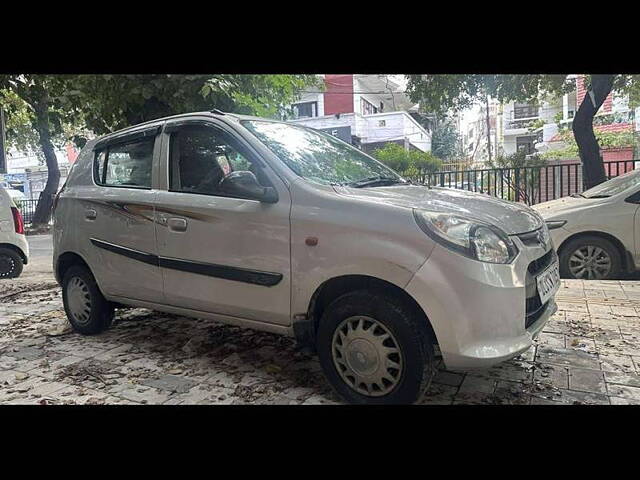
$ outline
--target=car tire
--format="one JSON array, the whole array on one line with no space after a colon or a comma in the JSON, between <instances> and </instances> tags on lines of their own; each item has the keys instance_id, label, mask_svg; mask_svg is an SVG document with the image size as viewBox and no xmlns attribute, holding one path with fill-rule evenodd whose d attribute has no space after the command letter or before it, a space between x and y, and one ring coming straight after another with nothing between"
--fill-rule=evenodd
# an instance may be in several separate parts
<instances>
[{"instance_id":1,"label":"car tire","mask_svg":"<svg viewBox=\"0 0 640 480\"><path fill-rule=\"evenodd\" d=\"M419 401L429 386L435 373L433 343L425 318L405 302L381 291L360 290L344 294L336 299L325 309L318 328L316 346L320 362L327 379L339 396L352 404L410 404Z\"/></svg>"},{"instance_id":2,"label":"car tire","mask_svg":"<svg viewBox=\"0 0 640 480\"><path fill-rule=\"evenodd\" d=\"M75 331L85 335L97 334L109 328L113 320L115 310L113 304L105 299L100 291L94 278L89 269L83 266L76 265L69 268L64 274L62 283L63 305L69 321Z\"/></svg>"},{"instance_id":3,"label":"car tire","mask_svg":"<svg viewBox=\"0 0 640 480\"><path fill-rule=\"evenodd\" d=\"M593 235L587 235L571 240L562 247L559 255L560 273L562 278L594 280L616 279L620 277L622 261L618 248L609 240ZM580 265L586 265L586 268L580 269ZM588 259L592 259L590 265Z\"/></svg>"},{"instance_id":4,"label":"car tire","mask_svg":"<svg viewBox=\"0 0 640 480\"><path fill-rule=\"evenodd\" d=\"M0 279L9 278L15 278L19 276L23 269L23 261L20 255L12 249L6 248L0 248Z\"/></svg>"}]
</instances>

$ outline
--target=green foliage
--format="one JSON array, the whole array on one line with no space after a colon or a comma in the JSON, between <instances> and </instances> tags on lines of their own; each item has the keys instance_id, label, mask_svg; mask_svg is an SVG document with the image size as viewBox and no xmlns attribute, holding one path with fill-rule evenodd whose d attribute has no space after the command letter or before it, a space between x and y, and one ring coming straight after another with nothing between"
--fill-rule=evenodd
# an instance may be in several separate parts
<instances>
[{"instance_id":1,"label":"green foliage","mask_svg":"<svg viewBox=\"0 0 640 480\"><path fill-rule=\"evenodd\" d=\"M562 111L560 111L556 113L553 118L554 123L558 124L558 126L559 126L564 116Z\"/></svg>"},{"instance_id":2,"label":"green foliage","mask_svg":"<svg viewBox=\"0 0 640 480\"><path fill-rule=\"evenodd\" d=\"M88 129L97 134L102 134L165 116L196 111L209 111L215 108L223 111L269 117L275 117L284 110L286 104L292 101L302 89L319 81L315 75L188 75L155 74L151 75L78 75L66 77L67 87L64 97L66 109L83 119Z\"/></svg>"},{"instance_id":3,"label":"green foliage","mask_svg":"<svg viewBox=\"0 0 640 480\"><path fill-rule=\"evenodd\" d=\"M431 142L432 146L432 152L434 156L442 160L448 161L463 157L461 150L460 136L455 126L450 122L444 121L442 122L437 122L433 129Z\"/></svg>"},{"instance_id":4,"label":"green foliage","mask_svg":"<svg viewBox=\"0 0 640 480\"><path fill-rule=\"evenodd\" d=\"M395 143L387 143L383 148L377 149L373 152L373 156L380 161L402 175L423 183L428 175L438 170L442 166L442 161L434 156L431 152L424 152L417 150L406 151L402 146Z\"/></svg>"},{"instance_id":5,"label":"green foliage","mask_svg":"<svg viewBox=\"0 0 640 480\"><path fill-rule=\"evenodd\" d=\"M530 204L531 200L535 198L538 189L541 169L547 165L547 159L537 155L527 155L522 151L507 155L500 155L488 163L489 168L503 169L498 172L494 185L489 185L489 193L500 193L504 192L510 198L505 198L506 200L517 201L523 200ZM498 189L498 185L505 185L511 188L504 188Z\"/></svg>"},{"instance_id":6,"label":"green foliage","mask_svg":"<svg viewBox=\"0 0 640 480\"><path fill-rule=\"evenodd\" d=\"M537 119L530 123L527 128L528 128L529 132L533 132L541 128L546 124L545 120L541 119Z\"/></svg>"},{"instance_id":7,"label":"green foliage","mask_svg":"<svg viewBox=\"0 0 640 480\"><path fill-rule=\"evenodd\" d=\"M48 116L50 127L51 142L57 147L64 145L70 137L79 131L77 119L66 114L57 98L63 89L63 85L51 76L2 75L0 79L0 105L5 111L7 142L9 146L21 151L35 152L42 159L44 158L41 150L40 137L36 128L37 121L34 105L37 106L44 97L48 105Z\"/></svg>"},{"instance_id":8,"label":"green foliage","mask_svg":"<svg viewBox=\"0 0 640 480\"><path fill-rule=\"evenodd\" d=\"M555 95L567 93L574 88L574 83L566 80L566 75L540 75L534 74L512 75L451 74L439 75L407 75L407 91L412 101L421 104L421 108L439 113L450 110L459 111L469 107L488 94L488 95L501 101L536 101L542 95Z\"/></svg>"},{"instance_id":9,"label":"green foliage","mask_svg":"<svg viewBox=\"0 0 640 480\"><path fill-rule=\"evenodd\" d=\"M566 128L559 131L559 136L564 145L563 148L546 152L539 156L545 160L560 159L579 159L579 150L572 131ZM603 132L596 129L594 132L599 145L604 149L634 147L636 142L632 131L620 132Z\"/></svg>"}]
</instances>

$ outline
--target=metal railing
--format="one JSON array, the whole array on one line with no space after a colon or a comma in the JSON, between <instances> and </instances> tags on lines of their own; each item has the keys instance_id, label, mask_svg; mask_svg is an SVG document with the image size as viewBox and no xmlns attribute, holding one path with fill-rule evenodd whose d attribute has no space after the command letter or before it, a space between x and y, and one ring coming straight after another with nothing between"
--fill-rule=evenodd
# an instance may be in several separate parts
<instances>
[{"instance_id":1,"label":"metal railing","mask_svg":"<svg viewBox=\"0 0 640 480\"><path fill-rule=\"evenodd\" d=\"M462 170L430 173L423 179L415 179L427 185L468 190L487 194L510 201L521 202L531 205L583 192L582 163L566 163L562 164L531 167ZM608 178L612 178L635 169L637 160L604 162L605 172Z\"/></svg>"},{"instance_id":2,"label":"metal railing","mask_svg":"<svg viewBox=\"0 0 640 480\"><path fill-rule=\"evenodd\" d=\"M37 206L38 200L27 199L23 200L16 200L15 202L23 217L24 223L28 225L32 223L33 218Z\"/></svg>"}]
</instances>

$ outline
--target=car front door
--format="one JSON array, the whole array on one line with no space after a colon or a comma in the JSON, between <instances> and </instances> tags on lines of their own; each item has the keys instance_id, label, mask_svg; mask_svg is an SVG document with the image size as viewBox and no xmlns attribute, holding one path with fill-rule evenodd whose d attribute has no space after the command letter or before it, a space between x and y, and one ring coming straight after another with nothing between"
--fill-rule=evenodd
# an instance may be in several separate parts
<instances>
[{"instance_id":1,"label":"car front door","mask_svg":"<svg viewBox=\"0 0 640 480\"><path fill-rule=\"evenodd\" d=\"M254 149L224 123L208 120L167 122L163 135L162 163L166 168L167 190L158 192L156 227L161 272L164 279L165 300L169 305L286 326L290 321L290 196L286 185L257 155ZM262 185L274 187L279 195L277 203L263 203L256 200L225 195L218 187L221 179L232 171L252 171Z\"/></svg>"}]
</instances>

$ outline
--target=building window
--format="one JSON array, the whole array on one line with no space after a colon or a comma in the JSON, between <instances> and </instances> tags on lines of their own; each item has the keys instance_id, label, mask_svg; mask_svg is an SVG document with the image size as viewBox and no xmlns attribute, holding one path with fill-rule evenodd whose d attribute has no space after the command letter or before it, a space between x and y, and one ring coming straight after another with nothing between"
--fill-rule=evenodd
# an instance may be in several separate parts
<instances>
[{"instance_id":1,"label":"building window","mask_svg":"<svg viewBox=\"0 0 640 480\"><path fill-rule=\"evenodd\" d=\"M530 118L538 116L538 108L536 105L532 105L524 103L515 103L514 108L514 119Z\"/></svg>"},{"instance_id":2,"label":"building window","mask_svg":"<svg viewBox=\"0 0 640 480\"><path fill-rule=\"evenodd\" d=\"M363 98L361 98L361 111L363 115L373 114L378 113L378 108Z\"/></svg>"},{"instance_id":3,"label":"building window","mask_svg":"<svg viewBox=\"0 0 640 480\"><path fill-rule=\"evenodd\" d=\"M534 143L536 142L536 136L528 136L524 137L516 137L516 148L517 152L523 151L527 155L535 153Z\"/></svg>"},{"instance_id":4,"label":"building window","mask_svg":"<svg viewBox=\"0 0 640 480\"><path fill-rule=\"evenodd\" d=\"M292 106L295 118L314 117L318 117L318 112L317 108L318 106L318 102L306 102L302 103L292 104Z\"/></svg>"}]
</instances>

